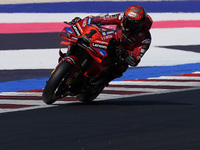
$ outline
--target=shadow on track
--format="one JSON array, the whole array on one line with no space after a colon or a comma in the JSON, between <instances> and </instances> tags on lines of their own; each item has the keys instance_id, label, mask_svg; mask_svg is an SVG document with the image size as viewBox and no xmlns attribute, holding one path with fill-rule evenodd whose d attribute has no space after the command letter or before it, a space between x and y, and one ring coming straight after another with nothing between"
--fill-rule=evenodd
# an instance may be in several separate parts
<instances>
[{"instance_id":1,"label":"shadow on track","mask_svg":"<svg viewBox=\"0 0 200 150\"><path fill-rule=\"evenodd\" d=\"M69 104L54 104L60 107L77 106L98 106L96 105L100 106L105 105L103 106L110 105L117 105L122 106L141 105L145 106L143 105L161 105L159 106L164 105L193 105L189 103L179 103L171 101L156 101L156 100L154 101L150 100L140 101L130 100L130 98L126 100L126 99L121 98L121 99L110 100L96 101L95 101L91 103L85 103L77 102Z\"/></svg>"},{"instance_id":2,"label":"shadow on track","mask_svg":"<svg viewBox=\"0 0 200 150\"><path fill-rule=\"evenodd\" d=\"M53 104L60 107L77 106L97 106L110 105L127 106L139 106L139 105L143 106L147 105L145 106L158 105L156 106L168 105L192 105L192 103L184 102L180 101L180 102L175 101L174 96L175 95L179 95L179 99L183 99L182 96L185 97L184 95L179 93L180 92L175 92L173 93L157 94L156 99L154 95L142 96L134 97L124 98L112 99L97 101L94 100L93 102L89 103L76 102L68 104ZM190 96L192 96L191 94Z\"/></svg>"}]
</instances>

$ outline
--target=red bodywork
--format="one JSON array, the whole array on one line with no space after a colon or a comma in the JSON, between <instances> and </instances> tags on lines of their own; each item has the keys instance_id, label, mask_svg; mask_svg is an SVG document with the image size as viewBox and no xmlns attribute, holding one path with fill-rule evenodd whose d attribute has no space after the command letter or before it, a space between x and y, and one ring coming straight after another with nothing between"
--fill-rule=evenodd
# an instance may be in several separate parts
<instances>
[{"instance_id":1,"label":"red bodywork","mask_svg":"<svg viewBox=\"0 0 200 150\"><path fill-rule=\"evenodd\" d=\"M68 26L63 29L59 36L63 39L66 40L61 42L61 46L62 48L62 45L67 45L68 47L68 52L72 46L77 44L85 50L87 51L87 52L93 59L92 63L88 70L83 74L87 77L98 77L104 69L104 65L108 62L104 62L105 59L108 55L107 50L110 40L114 37L115 31L110 29L103 28L103 29L93 24L91 24L91 17L87 17L85 18L79 22L73 25L68 24ZM67 57L63 57L63 53L61 52L61 48L60 49L60 55L63 60L61 61L67 61L73 65L75 65L77 69L80 69L79 65L81 65L77 63L78 58L74 55L68 55ZM81 44L79 43L79 39L83 39L89 44Z\"/></svg>"}]
</instances>

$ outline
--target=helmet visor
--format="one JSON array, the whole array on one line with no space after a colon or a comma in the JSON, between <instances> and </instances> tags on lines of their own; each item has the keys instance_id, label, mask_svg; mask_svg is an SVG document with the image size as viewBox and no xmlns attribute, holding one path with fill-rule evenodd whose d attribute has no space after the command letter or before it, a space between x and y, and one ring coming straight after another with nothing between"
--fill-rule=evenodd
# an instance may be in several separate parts
<instances>
[{"instance_id":1,"label":"helmet visor","mask_svg":"<svg viewBox=\"0 0 200 150\"><path fill-rule=\"evenodd\" d=\"M134 33L138 31L140 31L141 27L141 21L137 21L131 20L125 17L123 24L123 26L126 32Z\"/></svg>"}]
</instances>

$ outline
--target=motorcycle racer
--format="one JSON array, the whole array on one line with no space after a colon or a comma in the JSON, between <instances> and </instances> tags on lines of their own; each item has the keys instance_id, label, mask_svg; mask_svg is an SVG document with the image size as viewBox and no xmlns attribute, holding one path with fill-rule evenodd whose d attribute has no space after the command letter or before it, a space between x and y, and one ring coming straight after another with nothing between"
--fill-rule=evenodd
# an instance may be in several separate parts
<instances>
[{"instance_id":1,"label":"motorcycle racer","mask_svg":"<svg viewBox=\"0 0 200 150\"><path fill-rule=\"evenodd\" d=\"M118 54L122 56L123 60L120 59L115 67L114 71L111 76L109 80L111 81L113 79L119 77L121 77L128 67L128 65L133 66L137 66L143 56L149 48L151 43L151 36L150 31L149 31L151 27L153 22L150 16L146 13L145 9L141 6L136 5L132 5L126 9L124 13L120 13L112 15L102 16L93 16L91 20L92 25L93 24L100 25L116 25L116 31L115 38L118 42L119 40L119 45L117 49L118 53ZM71 22L72 24L80 21L82 19L78 17L75 17Z\"/></svg>"}]
</instances>

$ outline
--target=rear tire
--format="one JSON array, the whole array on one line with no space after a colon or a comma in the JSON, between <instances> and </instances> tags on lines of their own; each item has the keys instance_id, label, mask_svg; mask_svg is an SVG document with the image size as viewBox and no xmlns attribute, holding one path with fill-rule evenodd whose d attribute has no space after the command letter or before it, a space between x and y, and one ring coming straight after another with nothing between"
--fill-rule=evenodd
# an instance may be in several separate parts
<instances>
[{"instance_id":1,"label":"rear tire","mask_svg":"<svg viewBox=\"0 0 200 150\"><path fill-rule=\"evenodd\" d=\"M60 95L56 95L56 92L65 78L66 80L69 77L73 70L73 65L72 65L66 61L63 61L55 70L47 82L45 87L43 91L42 98L44 102L44 103L48 104L52 104L53 103L58 99Z\"/></svg>"},{"instance_id":2,"label":"rear tire","mask_svg":"<svg viewBox=\"0 0 200 150\"><path fill-rule=\"evenodd\" d=\"M99 88L93 89L89 89L86 91L78 95L77 98L79 101L86 103L90 103L91 102L96 98L97 98L100 93L101 93L105 86L100 86Z\"/></svg>"}]
</instances>

